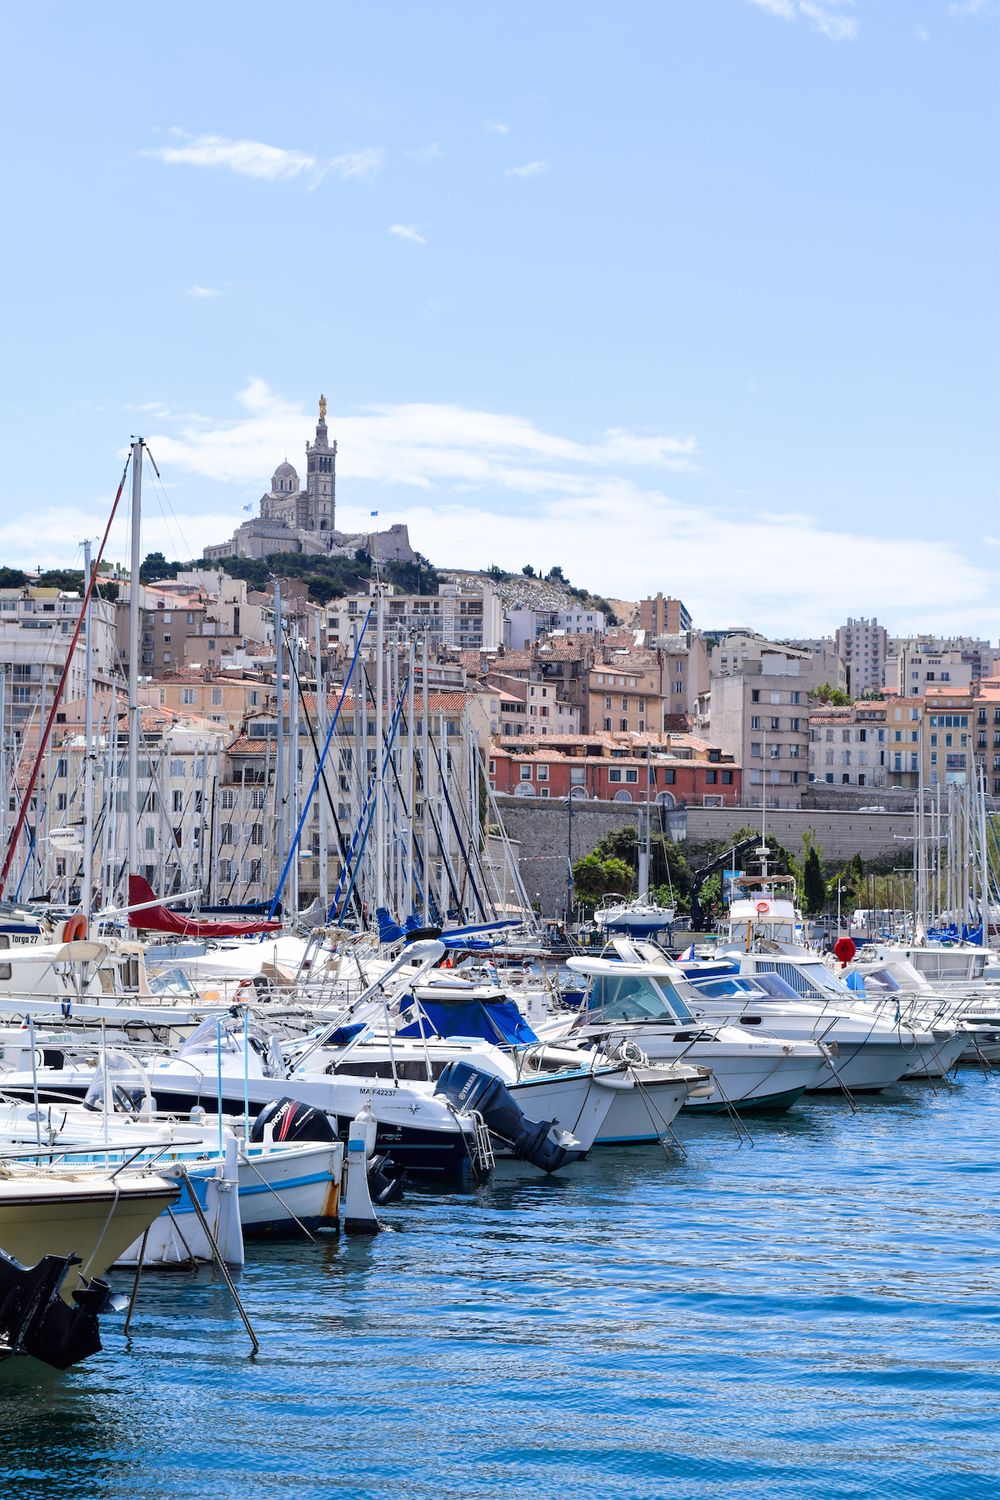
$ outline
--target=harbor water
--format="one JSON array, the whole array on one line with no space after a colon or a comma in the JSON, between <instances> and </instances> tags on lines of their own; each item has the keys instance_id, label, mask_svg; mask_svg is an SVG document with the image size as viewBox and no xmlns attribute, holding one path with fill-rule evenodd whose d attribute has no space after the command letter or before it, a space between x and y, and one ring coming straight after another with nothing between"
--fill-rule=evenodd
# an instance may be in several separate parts
<instances>
[{"instance_id":1,"label":"harbor water","mask_svg":"<svg viewBox=\"0 0 1000 1500\"><path fill-rule=\"evenodd\" d=\"M393 1230L374 1238L252 1244L238 1285L263 1347L255 1361L225 1287L207 1271L144 1276L130 1345L113 1319L105 1320L105 1352L61 1377L24 1361L4 1374L3 1493L24 1500L218 1500L229 1495L316 1497L641 1496L985 1496L1000 1493L1000 1297L997 1135L1000 1077L965 1067L953 1087L909 1084L850 1108L832 1097L803 1101L784 1118L749 1121L754 1143L740 1146L724 1118L679 1120L686 1158L654 1148L604 1150L553 1180L509 1162L485 1186L449 1196L413 1189L383 1217Z\"/></svg>"}]
</instances>

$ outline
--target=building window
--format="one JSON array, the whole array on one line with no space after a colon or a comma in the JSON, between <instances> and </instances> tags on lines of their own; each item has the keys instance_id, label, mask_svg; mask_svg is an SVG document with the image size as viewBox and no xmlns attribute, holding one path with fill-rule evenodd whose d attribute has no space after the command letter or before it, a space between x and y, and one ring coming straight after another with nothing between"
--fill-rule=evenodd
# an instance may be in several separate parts
<instances>
[{"instance_id":1,"label":"building window","mask_svg":"<svg viewBox=\"0 0 1000 1500\"><path fill-rule=\"evenodd\" d=\"M761 757L762 753L762 747L761 742L751 742L750 751L752 757Z\"/></svg>"},{"instance_id":2,"label":"building window","mask_svg":"<svg viewBox=\"0 0 1000 1500\"><path fill-rule=\"evenodd\" d=\"M715 785L717 780L717 774L715 770L707 770L705 774L706 784L711 785Z\"/></svg>"},{"instance_id":3,"label":"building window","mask_svg":"<svg viewBox=\"0 0 1000 1500\"><path fill-rule=\"evenodd\" d=\"M626 783L637 783L638 779L638 772L636 768L626 769L625 776Z\"/></svg>"},{"instance_id":4,"label":"building window","mask_svg":"<svg viewBox=\"0 0 1000 1500\"><path fill-rule=\"evenodd\" d=\"M522 781L526 781L531 780L531 766L523 763L519 768L519 779Z\"/></svg>"},{"instance_id":5,"label":"building window","mask_svg":"<svg viewBox=\"0 0 1000 1500\"><path fill-rule=\"evenodd\" d=\"M536 773L537 780L542 781L547 781L549 776L548 766L544 765L538 765Z\"/></svg>"},{"instance_id":6,"label":"building window","mask_svg":"<svg viewBox=\"0 0 1000 1500\"><path fill-rule=\"evenodd\" d=\"M610 768L608 775L609 782L617 783L622 781L622 773L620 768Z\"/></svg>"}]
</instances>

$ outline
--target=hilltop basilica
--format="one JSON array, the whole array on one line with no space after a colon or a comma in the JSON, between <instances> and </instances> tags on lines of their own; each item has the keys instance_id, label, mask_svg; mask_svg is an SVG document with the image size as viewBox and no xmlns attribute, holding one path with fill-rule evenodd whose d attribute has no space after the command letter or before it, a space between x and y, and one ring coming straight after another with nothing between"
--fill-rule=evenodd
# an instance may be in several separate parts
<instances>
[{"instance_id":1,"label":"hilltop basilica","mask_svg":"<svg viewBox=\"0 0 1000 1500\"><path fill-rule=\"evenodd\" d=\"M260 516L241 523L229 542L205 548L205 557L212 560L232 556L260 558L274 552L297 552L332 555L351 555L361 547L380 561L412 561L416 557L410 545L406 525L396 524L385 531L355 534L338 533L335 528L337 442L329 440L326 418L327 402L321 394L314 442L306 444L306 487L301 489L298 473L287 460L278 465L272 477L270 490L260 498Z\"/></svg>"}]
</instances>

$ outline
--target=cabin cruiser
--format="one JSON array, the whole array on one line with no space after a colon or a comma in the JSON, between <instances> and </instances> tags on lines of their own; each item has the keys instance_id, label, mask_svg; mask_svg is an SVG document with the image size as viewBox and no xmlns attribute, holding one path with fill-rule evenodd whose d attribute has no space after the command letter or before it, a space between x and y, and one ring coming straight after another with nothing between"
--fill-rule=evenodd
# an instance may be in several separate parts
<instances>
[{"instance_id":1,"label":"cabin cruiser","mask_svg":"<svg viewBox=\"0 0 1000 1500\"><path fill-rule=\"evenodd\" d=\"M727 1025L707 1022L693 1013L677 984L677 968L661 954L655 963L637 955L628 957L570 958L566 966L588 982L583 1004L576 1015L554 1017L539 1031L544 1040L616 1047L632 1042L651 1062L688 1063L710 1070L711 1093L688 1100L686 1110L712 1111L785 1110L807 1089L816 1085L828 1063L824 1051L812 1041L785 1040Z\"/></svg>"},{"instance_id":2,"label":"cabin cruiser","mask_svg":"<svg viewBox=\"0 0 1000 1500\"><path fill-rule=\"evenodd\" d=\"M942 1077L956 1064L965 1042L955 1026L890 1018L882 1011L859 1002L814 955L782 955L741 954L729 974L703 973L682 962L681 968L698 995L697 1013L708 1018L755 1026L780 1036L809 1037L831 1049L824 1078L812 1087L820 1091L876 1092L907 1077Z\"/></svg>"}]
</instances>

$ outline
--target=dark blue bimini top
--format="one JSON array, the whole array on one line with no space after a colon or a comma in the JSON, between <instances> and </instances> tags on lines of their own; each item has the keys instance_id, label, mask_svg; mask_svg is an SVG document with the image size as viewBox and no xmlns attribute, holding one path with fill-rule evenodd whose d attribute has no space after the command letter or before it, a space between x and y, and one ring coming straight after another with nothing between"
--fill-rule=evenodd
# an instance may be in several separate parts
<instances>
[{"instance_id":1,"label":"dark blue bimini top","mask_svg":"<svg viewBox=\"0 0 1000 1500\"><path fill-rule=\"evenodd\" d=\"M509 1000L420 1001L421 1018L416 1019L398 1033L402 1037L434 1036L441 1037L467 1037L480 1038L501 1046L525 1045L537 1042L538 1038L523 1017L515 1003Z\"/></svg>"}]
</instances>

